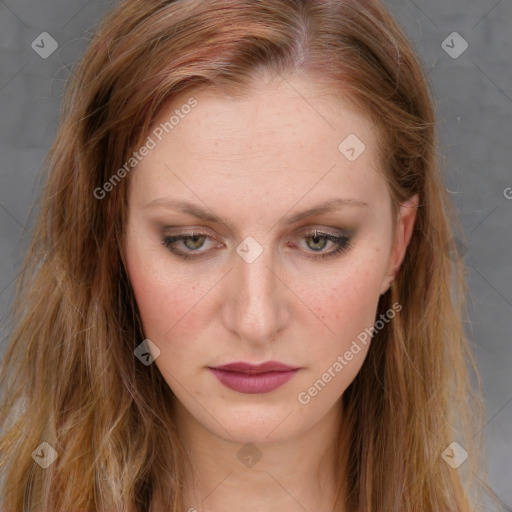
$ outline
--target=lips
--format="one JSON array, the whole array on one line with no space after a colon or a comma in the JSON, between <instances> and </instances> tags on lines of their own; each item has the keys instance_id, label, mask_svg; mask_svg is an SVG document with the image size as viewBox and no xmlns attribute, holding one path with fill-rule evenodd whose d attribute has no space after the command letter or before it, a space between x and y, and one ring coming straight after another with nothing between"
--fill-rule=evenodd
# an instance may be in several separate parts
<instances>
[{"instance_id":1,"label":"lips","mask_svg":"<svg viewBox=\"0 0 512 512\"><path fill-rule=\"evenodd\" d=\"M299 369L300 367L291 366L275 361L270 361L255 365L243 362L236 362L214 367L212 368L225 371L230 371L248 374L256 374L268 372L281 372Z\"/></svg>"},{"instance_id":2,"label":"lips","mask_svg":"<svg viewBox=\"0 0 512 512\"><path fill-rule=\"evenodd\" d=\"M275 361L269 361L261 364L255 365L243 362L236 362L214 367L208 368L222 384L231 389L240 393L253 394L268 393L282 386L290 380L301 368L288 365Z\"/></svg>"}]
</instances>

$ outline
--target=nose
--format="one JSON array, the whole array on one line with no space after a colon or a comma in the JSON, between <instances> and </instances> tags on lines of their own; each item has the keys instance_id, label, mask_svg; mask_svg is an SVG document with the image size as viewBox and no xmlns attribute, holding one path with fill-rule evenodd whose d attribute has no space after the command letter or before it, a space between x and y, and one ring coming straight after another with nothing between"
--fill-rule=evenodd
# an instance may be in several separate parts
<instances>
[{"instance_id":1,"label":"nose","mask_svg":"<svg viewBox=\"0 0 512 512\"><path fill-rule=\"evenodd\" d=\"M262 254L254 261L250 262L246 261L237 254L233 254L234 266L224 284L226 292L223 296L228 298L223 303L223 312L222 316L224 327L234 334L241 340L253 345L264 345L272 341L273 337L288 324L291 317L290 310L290 293L269 251L263 250Z\"/></svg>"}]
</instances>

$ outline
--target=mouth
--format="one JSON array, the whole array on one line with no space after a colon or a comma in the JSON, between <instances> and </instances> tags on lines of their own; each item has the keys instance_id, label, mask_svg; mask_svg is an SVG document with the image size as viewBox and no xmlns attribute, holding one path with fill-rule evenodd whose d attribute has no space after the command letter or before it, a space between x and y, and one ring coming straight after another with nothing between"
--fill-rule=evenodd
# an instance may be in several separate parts
<instances>
[{"instance_id":1,"label":"mouth","mask_svg":"<svg viewBox=\"0 0 512 512\"><path fill-rule=\"evenodd\" d=\"M271 361L256 365L240 362L214 367L209 367L209 369L218 380L225 386L235 391L246 394L259 394L268 393L282 386L292 379L301 368L288 365L274 361Z\"/></svg>"}]
</instances>

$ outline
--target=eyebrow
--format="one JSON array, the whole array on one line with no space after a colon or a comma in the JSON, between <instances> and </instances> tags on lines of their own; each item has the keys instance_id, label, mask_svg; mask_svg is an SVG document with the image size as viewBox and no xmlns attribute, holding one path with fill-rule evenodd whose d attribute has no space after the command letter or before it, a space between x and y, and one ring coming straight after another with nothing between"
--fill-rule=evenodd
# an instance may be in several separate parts
<instances>
[{"instance_id":1,"label":"eyebrow","mask_svg":"<svg viewBox=\"0 0 512 512\"><path fill-rule=\"evenodd\" d=\"M359 200L348 198L338 198L324 202L311 208L281 219L281 223L288 225L296 223L306 218L314 216L341 210L346 207L368 207L368 204ZM145 206L144 209L151 207L160 206L170 209L174 209L193 216L199 219L221 224L229 225L229 221L208 211L193 203L183 200L164 198L160 198L152 201Z\"/></svg>"}]
</instances>

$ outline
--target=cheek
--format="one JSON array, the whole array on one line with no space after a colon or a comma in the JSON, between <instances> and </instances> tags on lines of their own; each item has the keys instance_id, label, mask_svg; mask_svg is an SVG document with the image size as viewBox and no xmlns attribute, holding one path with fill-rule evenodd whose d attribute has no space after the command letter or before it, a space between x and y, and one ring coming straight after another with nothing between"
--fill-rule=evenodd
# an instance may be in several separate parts
<instances>
[{"instance_id":1,"label":"cheek","mask_svg":"<svg viewBox=\"0 0 512 512\"><path fill-rule=\"evenodd\" d=\"M318 318L325 322L338 336L344 334L351 325L365 327L368 323L373 324L377 308L384 271L384 263L376 258L356 257L340 266L338 270L327 273L319 279L314 280L318 283L313 287L304 281L302 285L302 296L308 297L308 303L313 305Z\"/></svg>"},{"instance_id":2,"label":"cheek","mask_svg":"<svg viewBox=\"0 0 512 512\"><path fill-rule=\"evenodd\" d=\"M313 371L319 378L329 370L337 375L335 387L342 391L355 376L361 366L368 351L371 340L371 329L374 325L380 294L381 283L384 272L384 262L373 257L364 258L360 255L341 267L335 272L330 272L324 276L323 284L309 289L308 302L318 318L310 318L303 327L309 333L310 343L306 346L307 358L312 364ZM321 331L327 335L315 336L315 332ZM337 356L341 356L344 360L340 362ZM331 368L335 363L337 368ZM340 364L344 367L340 371ZM310 342L316 340L315 344Z\"/></svg>"},{"instance_id":3,"label":"cheek","mask_svg":"<svg viewBox=\"0 0 512 512\"><path fill-rule=\"evenodd\" d=\"M170 265L160 247L149 251L144 251L135 243L128 241L126 248L126 264L130 281L132 286L146 336L160 346L161 341L172 332L179 322L180 327L188 312L201 299L202 287L181 276L177 275L175 271Z\"/></svg>"},{"instance_id":4,"label":"cheek","mask_svg":"<svg viewBox=\"0 0 512 512\"><path fill-rule=\"evenodd\" d=\"M168 266L168 261L162 262L163 257L144 258L142 254L134 250L127 250L127 268L142 322L145 337L151 340L160 350L159 356L155 359L155 364L173 392L182 400L187 400L187 396L182 396L182 383L187 382L187 392L193 394L198 400L201 396L201 388L194 385L194 380L189 374L191 369L196 369L198 360L195 356L197 352L193 341L194 329L198 329L198 311L201 305L201 298L206 294L201 285L191 284L189 280L175 273L164 271Z\"/></svg>"}]
</instances>

